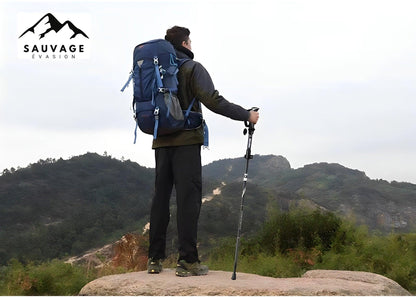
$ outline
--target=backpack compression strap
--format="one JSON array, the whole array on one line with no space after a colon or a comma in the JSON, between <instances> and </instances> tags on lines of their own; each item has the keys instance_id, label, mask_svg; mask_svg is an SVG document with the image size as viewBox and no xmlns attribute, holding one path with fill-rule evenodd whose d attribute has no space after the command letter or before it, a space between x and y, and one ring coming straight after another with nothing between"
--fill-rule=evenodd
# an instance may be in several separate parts
<instances>
[{"instance_id":1,"label":"backpack compression strap","mask_svg":"<svg viewBox=\"0 0 416 297\"><path fill-rule=\"evenodd\" d=\"M153 135L153 139L156 139L157 137L157 133L159 125L159 107L156 107L154 111L155 121L154 131ZM185 121L186 121L188 117L192 107L195 101L195 97L191 102L187 109L185 113Z\"/></svg>"}]
</instances>

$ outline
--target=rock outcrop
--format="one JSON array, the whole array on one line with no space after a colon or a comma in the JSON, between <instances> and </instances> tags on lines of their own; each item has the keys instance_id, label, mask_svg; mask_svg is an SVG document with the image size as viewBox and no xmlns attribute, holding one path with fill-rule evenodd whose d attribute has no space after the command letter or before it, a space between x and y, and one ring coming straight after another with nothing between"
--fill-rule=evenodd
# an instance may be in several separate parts
<instances>
[{"instance_id":1,"label":"rock outcrop","mask_svg":"<svg viewBox=\"0 0 416 297\"><path fill-rule=\"evenodd\" d=\"M73 257L67 260L65 263L86 265L89 267L101 268L106 266L117 267L123 267L130 270L145 270L147 266L147 240L144 236L139 234L127 233L119 240L112 244L108 244L101 248L92 250L81 256L77 257Z\"/></svg>"},{"instance_id":2,"label":"rock outcrop","mask_svg":"<svg viewBox=\"0 0 416 297\"><path fill-rule=\"evenodd\" d=\"M231 272L211 271L205 276L181 278L176 277L173 269L165 269L158 275L151 275L144 271L102 277L91 282L82 288L79 295L119 295L145 295L149 296L160 295L164 296L181 295L249 295L304 295L359 295L363 296L374 295L398 295L403 296L411 294L395 282L383 276L366 272L323 270L317 270L309 271L300 278L275 278L243 273L237 273L237 280L231 280Z\"/></svg>"}]
</instances>

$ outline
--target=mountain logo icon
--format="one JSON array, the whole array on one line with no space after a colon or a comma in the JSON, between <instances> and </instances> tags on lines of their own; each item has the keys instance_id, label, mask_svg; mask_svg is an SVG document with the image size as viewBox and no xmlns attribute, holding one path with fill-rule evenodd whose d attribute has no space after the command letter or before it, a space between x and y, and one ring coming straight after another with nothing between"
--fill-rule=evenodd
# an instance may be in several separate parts
<instances>
[{"instance_id":1,"label":"mountain logo icon","mask_svg":"<svg viewBox=\"0 0 416 297\"><path fill-rule=\"evenodd\" d=\"M57 34L64 32L69 36L69 39L72 39L78 36L82 36L88 39L90 38L82 30L75 26L72 22L67 20L63 23L59 22L56 17L54 17L51 13L47 13L38 21L34 25L30 27L21 34L18 38L21 38L27 34L39 35L39 40L54 32Z\"/></svg>"}]
</instances>

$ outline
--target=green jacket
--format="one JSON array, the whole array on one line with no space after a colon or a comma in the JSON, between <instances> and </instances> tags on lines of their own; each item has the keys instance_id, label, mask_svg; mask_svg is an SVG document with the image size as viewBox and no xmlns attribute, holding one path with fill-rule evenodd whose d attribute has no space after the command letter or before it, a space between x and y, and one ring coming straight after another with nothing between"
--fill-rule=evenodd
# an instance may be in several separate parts
<instances>
[{"instance_id":1,"label":"green jacket","mask_svg":"<svg viewBox=\"0 0 416 297\"><path fill-rule=\"evenodd\" d=\"M193 98L197 98L191 110L201 112L199 101L209 109L214 112L234 120L245 121L249 119L250 112L238 105L232 103L223 98L215 88L211 78L206 69L199 63L193 60L193 53L184 47L181 47L176 49L178 59L186 58L190 59L182 65L178 73L178 96L183 110L187 109ZM189 145L198 144L203 144L203 128L202 126L193 130L185 130L172 134L157 137L153 142L152 148Z\"/></svg>"}]
</instances>

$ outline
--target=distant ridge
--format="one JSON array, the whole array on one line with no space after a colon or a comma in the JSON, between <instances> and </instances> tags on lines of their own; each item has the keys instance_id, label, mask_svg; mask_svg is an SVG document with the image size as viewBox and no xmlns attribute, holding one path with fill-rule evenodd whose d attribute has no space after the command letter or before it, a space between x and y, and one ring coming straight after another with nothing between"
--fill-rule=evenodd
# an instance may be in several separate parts
<instances>
[{"instance_id":1,"label":"distant ridge","mask_svg":"<svg viewBox=\"0 0 416 297\"><path fill-rule=\"evenodd\" d=\"M50 13L48 13L45 15L38 21L32 26L30 27L19 36L20 39L22 37L29 32L35 34L35 30L38 25L44 20L44 24L48 24L51 26L43 32L44 33L39 34L39 39L41 39L45 37L49 32L54 31L57 33L63 28L67 25L71 29L73 33L70 38L71 39L75 38L78 34L80 34L86 38L89 39L89 38L82 30L75 26L72 22L67 20L63 23L61 23Z\"/></svg>"},{"instance_id":2,"label":"distant ridge","mask_svg":"<svg viewBox=\"0 0 416 297\"><path fill-rule=\"evenodd\" d=\"M107 244L109 239L134 230L141 232L149 220L148 216L154 189L154 168L146 168L129 160L118 160L106 155L102 156L95 153L87 153L67 160L57 159L40 160L26 168L3 170L0 180L0 265L5 265L12 257L39 260L58 258L67 255L78 255L92 248ZM285 212L295 207L325 210L351 220L358 225L366 225L368 229L385 234L393 232L401 233L410 232L416 228L416 184L370 179L361 171L348 168L336 163L314 163L294 170L287 159L282 156L268 155L255 155L250 162L244 212L243 231L245 235L254 234L258 232L271 211ZM245 159L241 157L234 159L226 159L203 166L203 195L206 199L202 207L199 224L201 250L207 250L219 238L234 236L238 220ZM177 220L172 220L169 228L167 249L169 253L176 252L175 232ZM172 217L176 215L175 200L172 196Z\"/></svg>"}]
</instances>

